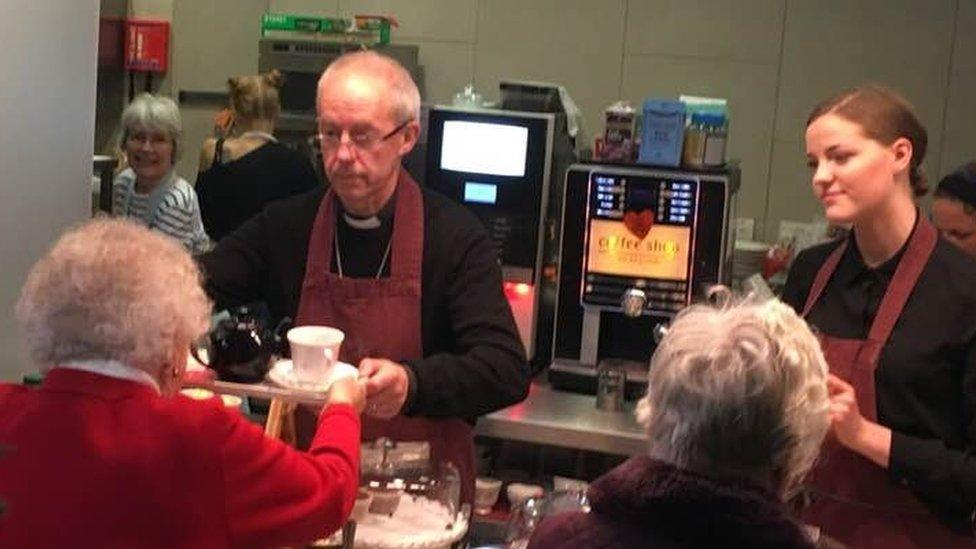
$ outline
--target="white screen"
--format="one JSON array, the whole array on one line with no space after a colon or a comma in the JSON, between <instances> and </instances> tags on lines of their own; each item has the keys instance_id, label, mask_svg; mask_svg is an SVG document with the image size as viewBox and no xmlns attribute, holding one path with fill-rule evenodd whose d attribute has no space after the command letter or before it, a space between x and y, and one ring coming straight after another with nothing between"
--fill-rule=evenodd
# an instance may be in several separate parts
<instances>
[{"instance_id":1,"label":"white screen","mask_svg":"<svg viewBox=\"0 0 976 549\"><path fill-rule=\"evenodd\" d=\"M520 177L525 175L528 134L528 128L520 126L455 120L444 122L441 155L441 169L461 172Z\"/></svg>"}]
</instances>

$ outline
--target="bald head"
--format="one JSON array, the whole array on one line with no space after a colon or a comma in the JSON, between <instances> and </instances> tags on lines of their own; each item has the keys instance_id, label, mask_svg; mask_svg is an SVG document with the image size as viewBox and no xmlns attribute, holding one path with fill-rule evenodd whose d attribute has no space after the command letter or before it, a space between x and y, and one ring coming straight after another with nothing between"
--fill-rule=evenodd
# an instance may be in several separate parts
<instances>
[{"instance_id":1,"label":"bald head","mask_svg":"<svg viewBox=\"0 0 976 549\"><path fill-rule=\"evenodd\" d=\"M410 74L401 64L394 59L376 52L367 50L348 53L341 56L328 66L319 80L317 90L317 105L320 105L324 88L341 82L345 86L378 88L377 93L381 94L390 107L392 119L398 123L410 120L419 120L420 108L420 96L419 91Z\"/></svg>"},{"instance_id":2,"label":"bald head","mask_svg":"<svg viewBox=\"0 0 976 549\"><path fill-rule=\"evenodd\" d=\"M373 52L357 52L342 56L330 65L320 79L317 92L317 113L324 170L333 190L346 210L362 217L375 215L392 197L401 169L401 159L414 148L420 132L418 90L405 69L392 59Z\"/></svg>"}]
</instances>

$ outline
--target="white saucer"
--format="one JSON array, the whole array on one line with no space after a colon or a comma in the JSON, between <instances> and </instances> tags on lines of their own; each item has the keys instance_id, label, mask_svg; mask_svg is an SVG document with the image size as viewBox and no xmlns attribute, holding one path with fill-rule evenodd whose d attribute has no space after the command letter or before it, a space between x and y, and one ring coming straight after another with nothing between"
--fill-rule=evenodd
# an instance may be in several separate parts
<instances>
[{"instance_id":1,"label":"white saucer","mask_svg":"<svg viewBox=\"0 0 976 549\"><path fill-rule=\"evenodd\" d=\"M346 362L336 362L328 379L320 382L307 382L298 380L294 375L292 359L281 359L276 362L268 372L268 379L274 383L285 388L319 392L327 392L333 382L346 377L358 377L358 369Z\"/></svg>"}]
</instances>

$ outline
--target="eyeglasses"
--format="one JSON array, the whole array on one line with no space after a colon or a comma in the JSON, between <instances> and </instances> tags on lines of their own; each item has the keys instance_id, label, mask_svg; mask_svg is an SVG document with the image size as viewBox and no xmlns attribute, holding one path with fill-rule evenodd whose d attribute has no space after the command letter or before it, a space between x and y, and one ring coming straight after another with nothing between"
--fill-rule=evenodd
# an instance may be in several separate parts
<instances>
[{"instance_id":1,"label":"eyeglasses","mask_svg":"<svg viewBox=\"0 0 976 549\"><path fill-rule=\"evenodd\" d=\"M343 132L348 135L348 144L357 150L366 151L370 150L389 139L404 129L413 120L407 120L389 132L383 135L378 135L376 132L368 130L360 131L346 131L333 127L320 128L318 138L323 147L331 149L336 149L341 145Z\"/></svg>"},{"instance_id":2,"label":"eyeglasses","mask_svg":"<svg viewBox=\"0 0 976 549\"><path fill-rule=\"evenodd\" d=\"M167 135L160 133L135 132L127 135L126 140L134 145L141 146L148 144L153 148L159 148L171 144L171 139Z\"/></svg>"}]
</instances>

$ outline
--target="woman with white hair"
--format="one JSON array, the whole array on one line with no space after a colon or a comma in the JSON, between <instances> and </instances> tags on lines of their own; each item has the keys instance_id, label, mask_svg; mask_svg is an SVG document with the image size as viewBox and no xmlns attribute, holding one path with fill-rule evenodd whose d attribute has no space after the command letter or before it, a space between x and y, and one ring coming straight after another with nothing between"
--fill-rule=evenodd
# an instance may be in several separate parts
<instances>
[{"instance_id":1,"label":"woman with white hair","mask_svg":"<svg viewBox=\"0 0 976 549\"><path fill-rule=\"evenodd\" d=\"M677 316L652 358L648 378L648 394L638 403L637 416L649 435L649 454L633 457L594 482L589 489L592 512L559 514L542 522L530 542L529 548L736 547L811 547L812 543L783 502L796 491L815 459L828 426L827 367L816 340L804 322L789 307L775 300L759 304L742 303L719 308L702 305L690 307Z\"/></svg>"},{"instance_id":2,"label":"woman with white hair","mask_svg":"<svg viewBox=\"0 0 976 549\"><path fill-rule=\"evenodd\" d=\"M0 547L133 547L278 547L308 542L339 528L352 510L358 483L360 413L366 392L359 380L345 379L333 384L310 451L303 454L267 436L238 412L226 410L218 399L194 400L177 394L185 367L188 345L208 328L210 304L200 285L200 274L190 255L172 240L125 220L99 219L68 232L31 269L16 308L29 354L46 375L39 389L0 383L0 446L6 449L0 465L0 498L8 505L0 527Z\"/></svg>"},{"instance_id":3,"label":"woman with white hair","mask_svg":"<svg viewBox=\"0 0 976 549\"><path fill-rule=\"evenodd\" d=\"M193 254L209 248L209 240L202 223L198 199L194 188L173 170L181 149L182 124L178 107L171 98L144 93L135 98L123 111L121 144L128 166L116 176L113 187L113 215L129 218L176 239Z\"/></svg>"}]
</instances>

